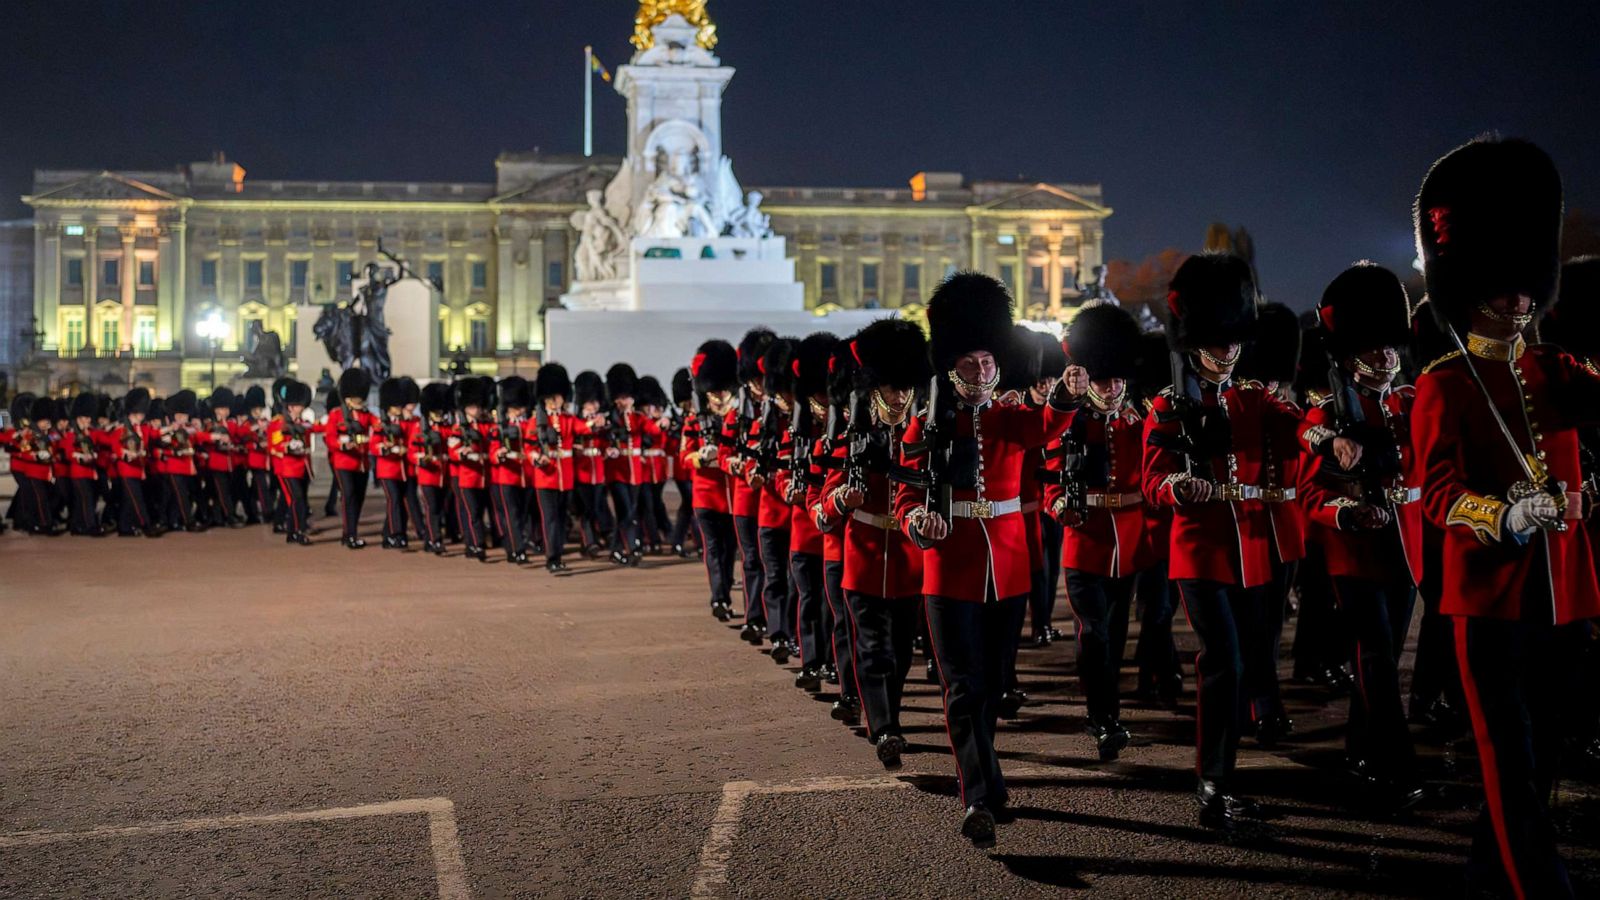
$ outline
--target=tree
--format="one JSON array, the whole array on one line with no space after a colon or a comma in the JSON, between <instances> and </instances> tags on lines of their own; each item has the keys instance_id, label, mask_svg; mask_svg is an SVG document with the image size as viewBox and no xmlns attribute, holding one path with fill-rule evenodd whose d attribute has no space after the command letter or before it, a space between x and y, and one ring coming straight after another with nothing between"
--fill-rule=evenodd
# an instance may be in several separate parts
<instances>
[{"instance_id":1,"label":"tree","mask_svg":"<svg viewBox=\"0 0 1600 900\"><path fill-rule=\"evenodd\" d=\"M1188 256L1188 252L1175 248L1166 248L1137 262L1119 259L1108 261L1107 285L1115 295L1126 304L1137 303L1147 303L1162 300L1166 295L1171 278L1177 269Z\"/></svg>"}]
</instances>

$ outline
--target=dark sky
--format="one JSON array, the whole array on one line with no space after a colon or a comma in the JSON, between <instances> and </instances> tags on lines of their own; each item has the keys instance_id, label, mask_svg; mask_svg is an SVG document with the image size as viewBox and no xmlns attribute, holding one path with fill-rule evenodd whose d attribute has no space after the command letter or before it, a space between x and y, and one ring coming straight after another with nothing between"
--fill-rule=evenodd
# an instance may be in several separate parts
<instances>
[{"instance_id":1,"label":"dark sky","mask_svg":"<svg viewBox=\"0 0 1600 900\"><path fill-rule=\"evenodd\" d=\"M746 184L899 186L918 169L956 170L978 177L1101 182L1115 214L1106 224L1109 256L1136 259L1167 246L1195 249L1211 220L1247 225L1255 236L1263 286L1272 297L1305 307L1344 264L1365 256L1398 267L1411 259L1409 204L1427 164L1450 147L1488 128L1529 137L1550 151L1565 174L1569 207L1600 209L1600 4L1584 2L1094 3L926 0L710 0L724 62L738 68L724 106L725 149ZM256 178L489 181L501 149L580 150L582 47L590 42L611 69L627 60L631 0L392 0L383 4L325 0L12 0L0 5L0 217L23 216L33 168L165 168L224 149ZM597 95L597 151L622 151L624 104L608 89Z\"/></svg>"}]
</instances>

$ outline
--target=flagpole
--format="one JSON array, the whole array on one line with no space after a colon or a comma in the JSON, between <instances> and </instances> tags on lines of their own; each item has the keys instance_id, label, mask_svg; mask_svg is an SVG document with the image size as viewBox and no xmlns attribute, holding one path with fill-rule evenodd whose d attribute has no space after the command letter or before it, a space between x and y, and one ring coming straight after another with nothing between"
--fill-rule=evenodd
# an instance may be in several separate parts
<instances>
[{"instance_id":1,"label":"flagpole","mask_svg":"<svg viewBox=\"0 0 1600 900\"><path fill-rule=\"evenodd\" d=\"M586 45L584 49L584 119L583 126L584 154L586 158L592 156L592 97L593 55L592 46Z\"/></svg>"}]
</instances>

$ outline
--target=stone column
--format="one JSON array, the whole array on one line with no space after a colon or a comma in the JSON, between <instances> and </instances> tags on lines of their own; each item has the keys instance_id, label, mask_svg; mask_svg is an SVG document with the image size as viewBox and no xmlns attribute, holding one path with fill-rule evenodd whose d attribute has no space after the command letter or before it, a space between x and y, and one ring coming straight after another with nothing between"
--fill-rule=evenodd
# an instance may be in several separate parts
<instances>
[{"instance_id":1,"label":"stone column","mask_svg":"<svg viewBox=\"0 0 1600 900\"><path fill-rule=\"evenodd\" d=\"M529 349L544 349L544 323L542 311L548 294L545 247L545 226L538 223L530 223L531 230L527 242L527 262L525 268L526 296L529 307L528 331L526 338Z\"/></svg>"},{"instance_id":2,"label":"stone column","mask_svg":"<svg viewBox=\"0 0 1600 900\"><path fill-rule=\"evenodd\" d=\"M34 329L42 331L45 344L53 344L59 347L60 334L59 323L61 252L61 231L58 223L53 222L40 225L36 237L36 262L34 285ZM33 337L29 335L30 348ZM86 273L85 278L93 277Z\"/></svg>"},{"instance_id":3,"label":"stone column","mask_svg":"<svg viewBox=\"0 0 1600 900\"><path fill-rule=\"evenodd\" d=\"M108 351L113 351L132 346L131 342L135 319L135 307L139 264L136 254L137 229L129 223L119 228L122 247L123 271L121 297L122 312L118 338L119 347L101 348Z\"/></svg>"},{"instance_id":4,"label":"stone column","mask_svg":"<svg viewBox=\"0 0 1600 900\"><path fill-rule=\"evenodd\" d=\"M1049 312L1053 318L1058 318L1061 311L1063 288L1063 280L1060 255L1062 236L1057 232L1049 232L1046 237L1049 257L1047 273L1047 284L1049 292Z\"/></svg>"},{"instance_id":5,"label":"stone column","mask_svg":"<svg viewBox=\"0 0 1600 900\"><path fill-rule=\"evenodd\" d=\"M84 263L85 271L82 302L84 309L84 349L95 346L96 336L93 332L93 311L101 293L102 266L98 251L98 225L85 225L83 240L85 251Z\"/></svg>"},{"instance_id":6,"label":"stone column","mask_svg":"<svg viewBox=\"0 0 1600 900\"><path fill-rule=\"evenodd\" d=\"M496 241L496 281L495 314L496 324L495 351L509 351L513 349L515 338L516 301L513 282L514 275L512 234L509 222L503 219L496 223L494 230Z\"/></svg>"},{"instance_id":7,"label":"stone column","mask_svg":"<svg viewBox=\"0 0 1600 900\"><path fill-rule=\"evenodd\" d=\"M169 290L169 307L164 315L158 310L157 349L183 351L185 331L184 324L187 314L187 301L186 292L188 265L186 237L186 222L181 211L178 220L169 224L168 258L158 264L158 283L167 283Z\"/></svg>"}]
</instances>

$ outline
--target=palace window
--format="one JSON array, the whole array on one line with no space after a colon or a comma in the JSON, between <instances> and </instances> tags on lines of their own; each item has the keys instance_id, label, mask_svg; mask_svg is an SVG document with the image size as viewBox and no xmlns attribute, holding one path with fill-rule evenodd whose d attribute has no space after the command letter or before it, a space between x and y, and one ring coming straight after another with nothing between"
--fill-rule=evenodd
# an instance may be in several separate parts
<instances>
[{"instance_id":1,"label":"palace window","mask_svg":"<svg viewBox=\"0 0 1600 900\"><path fill-rule=\"evenodd\" d=\"M140 260L138 264L138 287L153 287L155 284L155 264L154 260Z\"/></svg>"},{"instance_id":2,"label":"palace window","mask_svg":"<svg viewBox=\"0 0 1600 900\"><path fill-rule=\"evenodd\" d=\"M83 283L83 260L80 258L71 258L66 260L66 284L70 287L81 287Z\"/></svg>"},{"instance_id":3,"label":"palace window","mask_svg":"<svg viewBox=\"0 0 1600 900\"><path fill-rule=\"evenodd\" d=\"M921 283L920 276L921 268L920 264L908 263L903 266L903 272L904 288L906 292L913 293L918 293L921 289Z\"/></svg>"},{"instance_id":4,"label":"palace window","mask_svg":"<svg viewBox=\"0 0 1600 900\"><path fill-rule=\"evenodd\" d=\"M876 292L879 287L879 263L862 263L862 289L866 292Z\"/></svg>"},{"instance_id":5,"label":"palace window","mask_svg":"<svg viewBox=\"0 0 1600 900\"><path fill-rule=\"evenodd\" d=\"M487 263L484 261L474 261L471 265L471 285L474 290L481 290L487 287Z\"/></svg>"},{"instance_id":6,"label":"palace window","mask_svg":"<svg viewBox=\"0 0 1600 900\"><path fill-rule=\"evenodd\" d=\"M63 333L60 346L63 353L76 353L84 347L85 341L85 322L81 316L70 316L63 321Z\"/></svg>"},{"instance_id":7,"label":"palace window","mask_svg":"<svg viewBox=\"0 0 1600 900\"><path fill-rule=\"evenodd\" d=\"M83 236L85 231L84 225L79 224L64 226L64 234L67 236Z\"/></svg>"},{"instance_id":8,"label":"palace window","mask_svg":"<svg viewBox=\"0 0 1600 900\"><path fill-rule=\"evenodd\" d=\"M263 276L264 262L260 260L246 260L245 265L245 280L247 289L259 292L263 283Z\"/></svg>"},{"instance_id":9,"label":"palace window","mask_svg":"<svg viewBox=\"0 0 1600 900\"><path fill-rule=\"evenodd\" d=\"M110 352L120 348L119 333L120 319L113 316L107 316L100 319L99 349L103 351Z\"/></svg>"},{"instance_id":10,"label":"palace window","mask_svg":"<svg viewBox=\"0 0 1600 900\"><path fill-rule=\"evenodd\" d=\"M823 291L835 291L837 288L837 263L825 262L820 264L819 271L820 289Z\"/></svg>"},{"instance_id":11,"label":"palace window","mask_svg":"<svg viewBox=\"0 0 1600 900\"><path fill-rule=\"evenodd\" d=\"M307 287L309 275L309 260L301 259L295 259L290 262L290 286L293 291L303 293Z\"/></svg>"},{"instance_id":12,"label":"palace window","mask_svg":"<svg viewBox=\"0 0 1600 900\"><path fill-rule=\"evenodd\" d=\"M156 349L156 319L152 316L141 316L136 319L135 330L135 351L140 354L153 354Z\"/></svg>"},{"instance_id":13,"label":"palace window","mask_svg":"<svg viewBox=\"0 0 1600 900\"><path fill-rule=\"evenodd\" d=\"M1014 291L1015 279L1015 267L1011 264L1002 264L1000 267L1000 281L1005 284L1007 288Z\"/></svg>"},{"instance_id":14,"label":"palace window","mask_svg":"<svg viewBox=\"0 0 1600 900\"><path fill-rule=\"evenodd\" d=\"M217 261L214 259L206 259L201 261L200 274L200 283L202 287L214 289L217 283Z\"/></svg>"},{"instance_id":15,"label":"palace window","mask_svg":"<svg viewBox=\"0 0 1600 900\"><path fill-rule=\"evenodd\" d=\"M485 355L488 350L488 320L480 318L473 318L469 321L470 331L470 352L474 355Z\"/></svg>"},{"instance_id":16,"label":"palace window","mask_svg":"<svg viewBox=\"0 0 1600 900\"><path fill-rule=\"evenodd\" d=\"M564 280L564 267L562 261L553 261L548 264L547 271L547 285L550 287L559 287L563 286Z\"/></svg>"},{"instance_id":17,"label":"palace window","mask_svg":"<svg viewBox=\"0 0 1600 900\"><path fill-rule=\"evenodd\" d=\"M444 279L444 262L435 260L427 262L426 269L427 278L432 282L439 285L443 285Z\"/></svg>"},{"instance_id":18,"label":"palace window","mask_svg":"<svg viewBox=\"0 0 1600 900\"><path fill-rule=\"evenodd\" d=\"M114 259L103 260L103 266L102 283L107 286L116 286L119 282L120 264L120 260Z\"/></svg>"},{"instance_id":19,"label":"palace window","mask_svg":"<svg viewBox=\"0 0 1600 900\"><path fill-rule=\"evenodd\" d=\"M1042 266L1030 266L1030 291L1043 291L1046 289L1045 278L1045 268Z\"/></svg>"},{"instance_id":20,"label":"palace window","mask_svg":"<svg viewBox=\"0 0 1600 900\"><path fill-rule=\"evenodd\" d=\"M441 309L441 314L438 323L438 339L439 349L441 353L446 352L451 349L448 334L448 316L447 311Z\"/></svg>"},{"instance_id":21,"label":"palace window","mask_svg":"<svg viewBox=\"0 0 1600 900\"><path fill-rule=\"evenodd\" d=\"M352 282L354 270L354 260L338 260L336 263L336 284L341 286L348 285Z\"/></svg>"}]
</instances>

